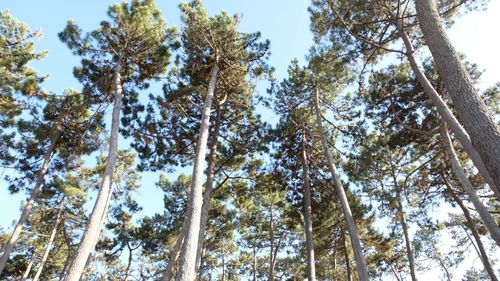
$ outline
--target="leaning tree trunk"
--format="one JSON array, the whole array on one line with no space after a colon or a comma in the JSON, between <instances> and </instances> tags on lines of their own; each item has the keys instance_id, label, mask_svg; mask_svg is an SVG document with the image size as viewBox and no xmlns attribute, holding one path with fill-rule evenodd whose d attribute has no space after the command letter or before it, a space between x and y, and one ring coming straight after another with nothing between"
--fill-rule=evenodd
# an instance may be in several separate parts
<instances>
[{"instance_id":1,"label":"leaning tree trunk","mask_svg":"<svg viewBox=\"0 0 500 281\"><path fill-rule=\"evenodd\" d=\"M322 142L324 153L328 161L328 165L333 178L335 189L340 201L344 216L346 220L353 248L360 281L365 281L369 280L368 273L362 250L361 244L356 227L349 204L338 173L334 163L333 157L329 149L322 123L319 98L319 88L314 88L314 103L316 114L317 124Z\"/></svg>"},{"instance_id":2,"label":"leaning tree trunk","mask_svg":"<svg viewBox=\"0 0 500 281\"><path fill-rule=\"evenodd\" d=\"M99 191L98 196L91 215L88 222L76 255L72 263L64 280L69 281L78 281L81 277L88 259L96 244L108 207L110 195L112 192L112 180L117 159L118 149L118 141L121 105L122 96L123 92L121 82L121 66L119 62L115 68L113 85L114 91L114 104L113 108L111 128L109 144L108 158Z\"/></svg>"},{"instance_id":3,"label":"leaning tree trunk","mask_svg":"<svg viewBox=\"0 0 500 281\"><path fill-rule=\"evenodd\" d=\"M402 202L401 195L399 191L397 191L397 197L396 199L398 215L403 231L405 241L406 251L409 263L411 277L412 281L417 281L416 272L415 259L411 240L409 234L407 221Z\"/></svg>"},{"instance_id":4,"label":"leaning tree trunk","mask_svg":"<svg viewBox=\"0 0 500 281\"><path fill-rule=\"evenodd\" d=\"M306 236L307 265L307 275L309 281L316 281L315 268L314 246L313 243L312 214L311 207L311 195L310 180L309 171L306 148L306 138L305 131L302 135L302 149L301 158L303 174L303 188L304 196L303 200L304 208L304 228Z\"/></svg>"},{"instance_id":5,"label":"leaning tree trunk","mask_svg":"<svg viewBox=\"0 0 500 281\"><path fill-rule=\"evenodd\" d=\"M498 187L498 183L492 178L492 174L486 166L484 160L478 152L471 141L470 137L466 131L458 121L444 101L434 88L419 66L414 55L414 49L408 36L399 22L396 25L401 37L402 38L406 48L406 53L412 69L415 74L417 79L423 88L425 92L435 106L439 114L446 122L450 127L452 131L457 138L483 178L488 184L499 200L500 200L500 191Z\"/></svg>"},{"instance_id":6,"label":"leaning tree trunk","mask_svg":"<svg viewBox=\"0 0 500 281\"><path fill-rule=\"evenodd\" d=\"M481 157L498 191L500 188L500 126L496 124L488 110L486 105L475 88L472 80L468 72L462 63L460 57L452 45L446 34L436 7L434 0L415 0L415 4L420 28L424 36L427 45L433 57L439 73L449 91L450 96L457 111L458 116L465 129L470 136L473 145Z\"/></svg>"},{"instance_id":7,"label":"leaning tree trunk","mask_svg":"<svg viewBox=\"0 0 500 281\"><path fill-rule=\"evenodd\" d=\"M447 188L451 196L461 209L467 222L467 225L471 231L476 242L479 252L479 256L487 273L492 281L499 281L490 263L489 258L482 242L480 238L478 230L476 225L472 218L472 217L467 207L463 203L462 201L454 191L444 176L443 177L444 181Z\"/></svg>"},{"instance_id":8,"label":"leaning tree trunk","mask_svg":"<svg viewBox=\"0 0 500 281\"><path fill-rule=\"evenodd\" d=\"M40 277L44 267L47 260L54 241L57 233L58 227L62 219L62 216L64 208L63 201L61 201L60 206L57 208L59 209L52 230L43 256L41 260L36 273L32 281L37 281Z\"/></svg>"},{"instance_id":9,"label":"leaning tree trunk","mask_svg":"<svg viewBox=\"0 0 500 281\"><path fill-rule=\"evenodd\" d=\"M221 114L220 107L217 107L217 113L212 138L212 142L210 145L210 150L208 158L207 177L205 185L205 189L203 195L203 201L201 213L200 224L197 253L196 260L196 271L199 271L201 264L201 260L206 228L208 221L208 214L209 212L211 195L213 190L213 185L215 173L215 167L217 155L218 139L220 129L221 121Z\"/></svg>"},{"instance_id":10,"label":"leaning tree trunk","mask_svg":"<svg viewBox=\"0 0 500 281\"><path fill-rule=\"evenodd\" d=\"M31 271L32 267L33 266L36 255L36 251L34 251L31 257L31 259L27 266L27 267L21 278L18 280L23 281L27 280L28 277Z\"/></svg>"},{"instance_id":11,"label":"leaning tree trunk","mask_svg":"<svg viewBox=\"0 0 500 281\"><path fill-rule=\"evenodd\" d=\"M179 268L176 278L179 281L193 281L196 277L196 260L199 234L200 228L201 210L203 202L203 174L209 129L210 113L218 72L218 67L215 63L211 71L211 76L202 112L200 131L197 142L196 151L194 162L191 190L189 198L189 204L186 217L187 223L187 230L182 247Z\"/></svg>"},{"instance_id":12,"label":"leaning tree trunk","mask_svg":"<svg viewBox=\"0 0 500 281\"><path fill-rule=\"evenodd\" d=\"M443 122L441 125L441 136L443 144L450 159L452 164L452 168L460 183L463 187L484 223L486 227L489 231L491 236L498 246L500 246L500 229L491 215L481 201L478 196L475 190L461 166L457 156L454 150L449 136L446 127L446 126Z\"/></svg>"},{"instance_id":13,"label":"leaning tree trunk","mask_svg":"<svg viewBox=\"0 0 500 281\"><path fill-rule=\"evenodd\" d=\"M55 137L51 139L51 143L44 156L44 161L40 170L37 176L37 180L34 189L33 189L27 202L18 221L15 226L10 238L4 248L4 252L0 258L0 274L1 274L6 265L13 250L22 231L23 226L28 218L35 201L39 193L43 183L44 179L49 167L50 161L56 146L58 140L60 135L58 132Z\"/></svg>"},{"instance_id":14,"label":"leaning tree trunk","mask_svg":"<svg viewBox=\"0 0 500 281\"><path fill-rule=\"evenodd\" d=\"M163 281L170 281L173 279L175 271L176 265L180 256L180 251L182 247L184 239L186 235L187 227L187 222L185 219L181 228L181 232L179 234L177 238L176 243L172 251L169 256L169 259L167 268L162 277Z\"/></svg>"}]
</instances>

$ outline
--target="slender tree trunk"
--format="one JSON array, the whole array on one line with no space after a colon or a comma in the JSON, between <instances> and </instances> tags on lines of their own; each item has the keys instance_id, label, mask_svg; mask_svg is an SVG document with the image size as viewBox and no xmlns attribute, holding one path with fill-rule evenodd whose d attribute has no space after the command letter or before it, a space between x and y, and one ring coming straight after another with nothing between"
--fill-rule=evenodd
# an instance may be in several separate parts
<instances>
[{"instance_id":1,"label":"slender tree trunk","mask_svg":"<svg viewBox=\"0 0 500 281\"><path fill-rule=\"evenodd\" d=\"M203 246L205 238L206 227L208 222L208 216L209 212L211 195L213 190L214 174L217 155L218 139L220 129L221 121L221 112L218 106L212 139L212 143L210 145L210 150L208 158L207 175L207 179L205 185L205 189L203 193L203 201L201 213L200 224L200 228L199 232L197 253L196 260L196 269L198 272L201 265L201 261Z\"/></svg>"},{"instance_id":2,"label":"slender tree trunk","mask_svg":"<svg viewBox=\"0 0 500 281\"><path fill-rule=\"evenodd\" d=\"M59 204L58 211L49 239L48 243L43 256L39 265L36 273L32 281L37 281L40 277L44 267L47 260L54 241L57 233L58 227L62 219L62 216L64 208L63 202L62 200Z\"/></svg>"},{"instance_id":3,"label":"slender tree trunk","mask_svg":"<svg viewBox=\"0 0 500 281\"><path fill-rule=\"evenodd\" d=\"M273 256L274 250L274 230L273 217L273 213L272 204L269 209L270 215L270 243L269 262L269 266L268 281L274 281L274 260Z\"/></svg>"},{"instance_id":4,"label":"slender tree trunk","mask_svg":"<svg viewBox=\"0 0 500 281\"><path fill-rule=\"evenodd\" d=\"M336 192L339 198L346 221L354 252L360 281L365 281L369 280L368 273L362 250L361 244L356 227L349 204L338 173L334 164L333 157L329 149L324 130L322 124L320 107L319 96L319 89L315 87L314 102L318 127L322 142L324 153L328 161L329 168L332 175Z\"/></svg>"},{"instance_id":5,"label":"slender tree trunk","mask_svg":"<svg viewBox=\"0 0 500 281\"><path fill-rule=\"evenodd\" d=\"M186 235L187 227L187 220L184 220L181 230L177 238L176 243L173 250L172 251L169 256L169 260L167 268L164 274L163 275L163 281L170 281L172 280L174 276L176 265L180 256L180 250L182 247L183 242Z\"/></svg>"},{"instance_id":6,"label":"slender tree trunk","mask_svg":"<svg viewBox=\"0 0 500 281\"><path fill-rule=\"evenodd\" d=\"M481 201L477 195L476 191L468 179L467 175L465 173L460 164L457 156L454 150L449 136L445 125L442 121L441 128L441 136L443 144L449 157L451 161L453 170L460 183L464 189L477 211L484 223L486 227L489 231L491 236L498 246L500 246L500 229L491 215Z\"/></svg>"},{"instance_id":7,"label":"slender tree trunk","mask_svg":"<svg viewBox=\"0 0 500 281\"><path fill-rule=\"evenodd\" d=\"M27 267L23 275L20 279L20 281L25 281L28 277L31 271L32 267L33 266L36 255L36 251L34 251L31 257L30 262L29 262Z\"/></svg>"},{"instance_id":8,"label":"slender tree trunk","mask_svg":"<svg viewBox=\"0 0 500 281\"><path fill-rule=\"evenodd\" d=\"M348 245L345 233L342 230L342 236L344 244L344 257L346 265L346 275L347 281L352 281L352 272L350 262L348 247Z\"/></svg>"},{"instance_id":9,"label":"slender tree trunk","mask_svg":"<svg viewBox=\"0 0 500 281\"><path fill-rule=\"evenodd\" d=\"M18 221L15 226L10 238L4 248L4 252L0 258L0 274L1 274L6 265L13 250L22 231L23 226L28 218L35 201L36 200L41 188L46 174L59 137L59 132L55 137L51 139L51 143L44 156L44 161L40 170L37 176L37 180L34 189L33 189L27 202Z\"/></svg>"},{"instance_id":10,"label":"slender tree trunk","mask_svg":"<svg viewBox=\"0 0 500 281\"><path fill-rule=\"evenodd\" d=\"M257 246L253 245L253 261L252 265L253 275L253 281L257 281L257 262L256 251L256 247Z\"/></svg>"},{"instance_id":11,"label":"slender tree trunk","mask_svg":"<svg viewBox=\"0 0 500 281\"><path fill-rule=\"evenodd\" d=\"M130 273L133 257L133 251L129 244L127 242L127 245L129 252L128 260L126 269L126 273L124 278L123 281L128 281L128 280Z\"/></svg>"},{"instance_id":12,"label":"slender tree trunk","mask_svg":"<svg viewBox=\"0 0 500 281\"><path fill-rule=\"evenodd\" d=\"M461 122L470 136L473 145L481 157L498 190L500 187L500 126L496 124L488 110L486 105L475 88L472 80L468 72L462 63L460 57L452 45L446 34L436 7L434 0L415 0L415 5L420 28L424 36L427 45L434 59L440 75L449 91L450 96L457 111L458 116Z\"/></svg>"},{"instance_id":13,"label":"slender tree trunk","mask_svg":"<svg viewBox=\"0 0 500 281\"><path fill-rule=\"evenodd\" d=\"M399 220L401 224L403 231L405 241L406 251L409 263L411 277L413 281L417 281L416 272L415 260L413 250L412 243L409 234L407 221L402 202L401 196L399 190L397 192L397 208Z\"/></svg>"},{"instance_id":14,"label":"slender tree trunk","mask_svg":"<svg viewBox=\"0 0 500 281\"><path fill-rule=\"evenodd\" d=\"M121 103L123 91L121 83L121 66L119 61L115 69L113 85L114 91L114 104L113 108L111 128L109 144L108 158L97 198L91 215L88 222L76 255L71 265L65 278L66 281L78 281L81 277L88 259L95 246L97 240L105 217L108 209L109 201L112 191L112 181L117 159L118 149L118 140L120 119Z\"/></svg>"},{"instance_id":15,"label":"slender tree trunk","mask_svg":"<svg viewBox=\"0 0 500 281\"><path fill-rule=\"evenodd\" d=\"M417 79L423 88L425 92L435 106L439 114L446 122L450 127L457 139L462 145L467 154L474 164L483 178L488 184L499 200L500 200L500 191L498 188L498 183L495 182L486 166L484 161L472 143L469 135L455 117L444 101L434 88L419 66L414 55L414 50L410 40L400 23L396 24L407 51L406 53L412 69L415 74Z\"/></svg>"},{"instance_id":16,"label":"slender tree trunk","mask_svg":"<svg viewBox=\"0 0 500 281\"><path fill-rule=\"evenodd\" d=\"M471 215L467 207L466 207L450 185L448 181L443 177L445 183L450 194L454 200L462 210L465 218L467 222L467 225L472 233L477 245L479 252L479 256L481 260L486 271L490 277L492 281L499 281L492 267L488 256L484 246L481 241L477 227L473 220Z\"/></svg>"},{"instance_id":17,"label":"slender tree trunk","mask_svg":"<svg viewBox=\"0 0 500 281\"><path fill-rule=\"evenodd\" d=\"M310 182L309 171L306 148L306 137L304 132L302 138L302 149L301 158L303 174L303 186L304 196L303 200L304 208L304 228L306 236L307 265L307 275L309 281L316 281L315 268L315 259L314 254L313 233L312 224L311 195Z\"/></svg>"},{"instance_id":18,"label":"slender tree trunk","mask_svg":"<svg viewBox=\"0 0 500 281\"><path fill-rule=\"evenodd\" d=\"M203 202L203 174L206 150L209 131L210 112L218 73L218 67L216 63L212 68L211 72L211 76L202 113L200 132L198 138L195 155L191 188L189 199L189 205L187 211L187 231L182 247L179 268L176 278L177 281L193 281L196 277L196 260L199 234L200 228L201 210Z\"/></svg>"}]
</instances>

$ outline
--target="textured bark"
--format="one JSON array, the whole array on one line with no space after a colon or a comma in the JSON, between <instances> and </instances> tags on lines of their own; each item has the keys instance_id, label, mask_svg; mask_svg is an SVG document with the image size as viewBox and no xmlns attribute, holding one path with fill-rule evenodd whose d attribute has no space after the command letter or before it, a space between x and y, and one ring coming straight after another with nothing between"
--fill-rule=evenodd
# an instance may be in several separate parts
<instances>
[{"instance_id":1,"label":"textured bark","mask_svg":"<svg viewBox=\"0 0 500 281\"><path fill-rule=\"evenodd\" d=\"M94 249L105 217L106 217L110 198L112 191L112 181L117 159L118 141L120 119L121 103L123 92L121 82L121 66L119 62L115 69L113 85L114 91L114 102L110 135L108 157L105 169L96 201L91 215L88 222L76 255L72 263L64 280L69 281L78 281L81 277L91 253Z\"/></svg>"},{"instance_id":2,"label":"textured bark","mask_svg":"<svg viewBox=\"0 0 500 281\"><path fill-rule=\"evenodd\" d=\"M210 113L218 72L218 67L216 64L212 67L211 76L202 112L200 131L197 142L196 151L194 162L192 181L186 218L187 222L187 229L185 238L182 246L179 269L175 280L182 281L193 281L196 277L196 260L199 234L200 228L201 210L203 202L203 174L209 129Z\"/></svg>"},{"instance_id":3,"label":"textured bark","mask_svg":"<svg viewBox=\"0 0 500 281\"><path fill-rule=\"evenodd\" d=\"M35 201L38 195L43 184L44 178L48 170L51 158L55 149L57 142L59 138L59 133L53 138L52 138L50 146L47 150L44 155L44 161L40 170L37 176L37 180L35 185L26 204L18 221L15 226L10 238L4 248L3 254L0 258L0 274L1 274L6 265L13 250L22 231L23 226L28 218Z\"/></svg>"},{"instance_id":4,"label":"textured bark","mask_svg":"<svg viewBox=\"0 0 500 281\"><path fill-rule=\"evenodd\" d=\"M405 242L407 257L409 262L410 272L412 280L413 281L417 281L416 272L415 259L411 240L409 234L407 221L402 202L401 196L399 191L397 191L397 208L399 220L401 224L403 231Z\"/></svg>"},{"instance_id":5,"label":"textured bark","mask_svg":"<svg viewBox=\"0 0 500 281\"><path fill-rule=\"evenodd\" d=\"M32 267L33 266L36 255L36 250L32 255L27 267L23 275L19 280L21 281L25 281L28 277L31 271Z\"/></svg>"},{"instance_id":6,"label":"textured bark","mask_svg":"<svg viewBox=\"0 0 500 281\"><path fill-rule=\"evenodd\" d=\"M269 260L269 264L268 281L274 281L274 259L273 255L274 251L274 230L273 217L273 213L272 204L269 209L270 215L270 219L269 223L270 227L270 245Z\"/></svg>"},{"instance_id":7,"label":"textured bark","mask_svg":"<svg viewBox=\"0 0 500 281\"><path fill-rule=\"evenodd\" d=\"M303 133L302 138L302 144L301 161L303 173L303 188L304 196L303 200L304 208L304 227L306 238L307 264L307 272L308 280L312 281L316 280L315 269L315 259L314 254L313 233L312 224L311 195L310 180L308 162L306 148L305 150L306 138L305 133Z\"/></svg>"},{"instance_id":8,"label":"textured bark","mask_svg":"<svg viewBox=\"0 0 500 281\"><path fill-rule=\"evenodd\" d=\"M449 91L450 96L457 111L457 115L471 139L473 145L481 157L498 191L500 187L500 126L496 124L488 110L486 105L475 88L472 80L469 75L460 58L447 36L445 31L435 4L434 0L415 0L415 4L420 28L424 36L427 45L432 55L440 75Z\"/></svg>"},{"instance_id":9,"label":"textured bark","mask_svg":"<svg viewBox=\"0 0 500 281\"><path fill-rule=\"evenodd\" d=\"M475 190L461 166L457 156L454 150L449 136L446 127L443 122L441 125L441 136L444 147L451 161L453 170L460 183L483 221L486 227L489 231L491 236L498 246L500 246L500 229L493 218L479 198Z\"/></svg>"},{"instance_id":10,"label":"textured bark","mask_svg":"<svg viewBox=\"0 0 500 281\"><path fill-rule=\"evenodd\" d=\"M346 280L348 281L352 281L352 272L350 262L348 247L348 243L344 231L341 231L343 243L344 245L344 257L346 265Z\"/></svg>"},{"instance_id":11,"label":"textured bark","mask_svg":"<svg viewBox=\"0 0 500 281\"><path fill-rule=\"evenodd\" d=\"M256 248L254 244L253 247L253 261L252 265L253 275L253 281L257 281L257 263Z\"/></svg>"},{"instance_id":12,"label":"textured bark","mask_svg":"<svg viewBox=\"0 0 500 281\"><path fill-rule=\"evenodd\" d=\"M476 149L471 141L470 136L458 121L444 101L434 88L419 66L414 55L414 50L412 45L408 36L399 23L398 22L397 27L405 45L408 59L411 67L416 76L417 79L423 88L425 92L435 106L439 114L447 123L459 142L460 142L467 154L476 167L483 178L488 184L499 200L500 200L500 191L498 188L498 184L494 181L481 156Z\"/></svg>"},{"instance_id":13,"label":"textured bark","mask_svg":"<svg viewBox=\"0 0 500 281\"><path fill-rule=\"evenodd\" d=\"M196 271L199 271L201 265L201 261L203 246L205 238L206 227L208 222L208 214L209 212L211 195L213 190L214 175L217 155L218 139L220 129L221 121L221 112L218 106L214 128L212 138L212 142L210 145L210 150L208 158L207 175L207 179L205 183L205 189L203 193L203 201L201 213L200 224L200 228L199 232L197 253L196 260Z\"/></svg>"},{"instance_id":14,"label":"textured bark","mask_svg":"<svg viewBox=\"0 0 500 281\"><path fill-rule=\"evenodd\" d=\"M490 263L489 258L482 242L481 241L477 227L473 220L471 215L467 207L466 207L445 178L444 178L447 188L451 196L461 209L467 222L467 225L470 230L471 231L476 242L479 253L478 253L481 260L486 271L490 277L491 281L499 281Z\"/></svg>"},{"instance_id":15,"label":"textured bark","mask_svg":"<svg viewBox=\"0 0 500 281\"><path fill-rule=\"evenodd\" d=\"M64 208L63 202L62 202L60 203L59 204L58 211L48 242L43 256L41 260L36 273L32 281L37 281L40 277L48 257L57 233L58 227L62 219L62 216Z\"/></svg>"},{"instance_id":16,"label":"textured bark","mask_svg":"<svg viewBox=\"0 0 500 281\"><path fill-rule=\"evenodd\" d=\"M353 248L360 281L365 281L369 280L367 269L362 250L361 244L356 227L349 204L338 173L334 163L333 157L329 149L322 123L319 98L319 89L315 87L314 94L314 104L316 113L317 125L320 135L325 156L327 159L329 168L333 178L334 187L339 199L347 225Z\"/></svg>"}]
</instances>

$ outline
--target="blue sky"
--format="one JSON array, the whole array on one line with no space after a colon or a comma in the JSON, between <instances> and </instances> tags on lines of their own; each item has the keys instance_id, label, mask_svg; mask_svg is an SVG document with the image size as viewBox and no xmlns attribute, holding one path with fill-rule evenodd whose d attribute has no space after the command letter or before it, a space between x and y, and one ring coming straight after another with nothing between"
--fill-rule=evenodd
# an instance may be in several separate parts
<instances>
[{"instance_id":1,"label":"blue sky","mask_svg":"<svg viewBox=\"0 0 500 281\"><path fill-rule=\"evenodd\" d=\"M101 20L106 19L106 11L108 6L117 2L106 0L67 1L59 0L40 1L30 0L2 0L0 4L0 10L8 9L13 16L26 23L34 30L39 29L44 35L37 43L37 50L48 50L48 55L43 61L32 64L34 68L42 74L50 75L43 88L58 93L67 88L81 89L79 85L72 75L72 68L79 64L79 60L58 40L57 33L61 31L69 19L73 19L85 32L95 29ZM295 57L302 61L312 43L312 37L309 31L309 16L307 12L308 0L204 0L203 2L210 14L223 10L233 13L242 13L243 17L240 27L240 31L251 32L260 31L263 38L271 40L271 57L270 64L276 68L276 76L280 79L284 78L289 61ZM467 55L468 60L478 64L480 69L485 69L481 86L482 90L500 80L500 60L498 28L500 27L500 1L491 1L487 11L473 12L459 19L449 32L450 37L457 50ZM137 199L145 209L144 213L151 214L162 209L162 193L154 187L158 174L144 174L143 186L137 195ZM25 198L25 194L9 195L5 183L0 180L0 227L9 228L12 221L18 218L20 201ZM180 16L178 4L182 1L165 0L156 1L169 25L179 26ZM265 90L265 85L261 85L257 88L261 91ZM190 169L184 170L189 173Z\"/></svg>"}]
</instances>

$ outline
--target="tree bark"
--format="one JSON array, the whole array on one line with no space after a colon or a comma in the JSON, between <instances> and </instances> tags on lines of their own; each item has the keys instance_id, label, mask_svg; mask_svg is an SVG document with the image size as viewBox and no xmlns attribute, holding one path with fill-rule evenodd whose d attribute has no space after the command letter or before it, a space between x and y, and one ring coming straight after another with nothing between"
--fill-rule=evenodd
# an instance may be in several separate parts
<instances>
[{"instance_id":1,"label":"tree bark","mask_svg":"<svg viewBox=\"0 0 500 281\"><path fill-rule=\"evenodd\" d=\"M451 161L453 170L460 183L464 189L468 196L484 223L486 227L489 231L491 236L498 246L500 246L500 229L491 215L481 201L477 195L476 191L470 182L467 176L462 168L460 164L457 156L454 150L449 136L446 127L446 126L443 122L441 125L441 136L444 147Z\"/></svg>"},{"instance_id":2,"label":"tree bark","mask_svg":"<svg viewBox=\"0 0 500 281\"><path fill-rule=\"evenodd\" d=\"M123 92L121 83L121 65L119 61L115 67L113 86L115 92L109 145L108 158L97 198L91 215L88 222L76 255L72 263L64 280L69 281L78 281L81 277L88 259L91 253L94 249L101 230L104 219L106 217L110 198L112 191L112 181L117 159L118 149L118 140L120 119L121 103Z\"/></svg>"},{"instance_id":3,"label":"tree bark","mask_svg":"<svg viewBox=\"0 0 500 281\"><path fill-rule=\"evenodd\" d=\"M207 178L205 184L205 189L203 193L203 201L201 213L200 224L200 228L199 232L197 253L196 260L196 271L199 271L201 264L201 260L203 247L205 236L206 229L208 221L208 214L209 212L211 195L213 190L213 185L215 174L214 175L217 155L218 139L219 134L220 130L221 120L221 112L218 106L217 113L212 138L212 142L210 145L210 150L208 158L207 174Z\"/></svg>"},{"instance_id":4,"label":"tree bark","mask_svg":"<svg viewBox=\"0 0 500 281\"><path fill-rule=\"evenodd\" d=\"M163 275L163 281L170 281L173 279L175 271L175 266L180 256L180 250L182 247L183 242L186 235L187 227L187 222L188 221L184 220L181 230L176 241L176 243L173 250L172 251L169 256L169 262L166 270L164 274Z\"/></svg>"},{"instance_id":5,"label":"tree bark","mask_svg":"<svg viewBox=\"0 0 500 281\"><path fill-rule=\"evenodd\" d=\"M28 277L31 271L32 267L33 266L36 255L36 251L34 251L31 257L31 259L23 275L20 279L20 281L25 281Z\"/></svg>"},{"instance_id":6,"label":"tree bark","mask_svg":"<svg viewBox=\"0 0 500 281\"><path fill-rule=\"evenodd\" d=\"M409 235L408 226L403 206L400 192L401 191L397 190L397 196L396 194L398 216L402 227L405 241L406 251L409 263L411 277L413 281L417 281L416 272L415 260L413 250L412 243Z\"/></svg>"},{"instance_id":7,"label":"tree bark","mask_svg":"<svg viewBox=\"0 0 500 281\"><path fill-rule=\"evenodd\" d=\"M62 219L62 216L64 208L63 202L62 200L59 204L58 211L49 239L48 243L43 256L40 262L39 266L35 275L32 281L37 281L40 277L44 267L47 260L54 241L57 233L58 227Z\"/></svg>"},{"instance_id":8,"label":"tree bark","mask_svg":"<svg viewBox=\"0 0 500 281\"><path fill-rule=\"evenodd\" d=\"M465 129L469 135L473 145L481 157L498 191L500 187L500 126L496 124L488 110L486 105L475 88L472 80L469 75L460 58L447 36L443 26L437 9L434 0L415 0L415 5L420 28L438 69L440 75L449 91L450 96L457 111L458 116Z\"/></svg>"},{"instance_id":9,"label":"tree bark","mask_svg":"<svg viewBox=\"0 0 500 281\"><path fill-rule=\"evenodd\" d=\"M341 231L344 244L344 257L346 265L346 280L348 281L352 281L352 274L349 255L348 249L348 245L345 233L343 232L345 231Z\"/></svg>"},{"instance_id":10,"label":"tree bark","mask_svg":"<svg viewBox=\"0 0 500 281\"><path fill-rule=\"evenodd\" d=\"M13 250L22 231L23 226L28 218L35 201L41 189L44 179L49 167L50 162L60 135L58 132L57 135L51 139L51 143L44 155L44 161L40 170L37 176L37 180L34 188L31 193L29 198L15 227L7 243L4 248L4 252L0 258L0 274L1 274L6 265Z\"/></svg>"},{"instance_id":11,"label":"tree bark","mask_svg":"<svg viewBox=\"0 0 500 281\"><path fill-rule=\"evenodd\" d=\"M252 265L253 275L253 281L257 281L257 262L256 251L256 247L257 246L253 245L253 261Z\"/></svg>"},{"instance_id":12,"label":"tree bark","mask_svg":"<svg viewBox=\"0 0 500 281\"><path fill-rule=\"evenodd\" d=\"M356 227L349 204L338 173L334 163L333 157L329 149L322 123L319 98L319 88L314 88L314 103L316 114L317 124L319 131L325 156L327 158L330 171L332 173L333 181L337 195L338 195L346 221L354 252L360 281L365 281L369 280L368 273L362 250L361 244Z\"/></svg>"},{"instance_id":13,"label":"tree bark","mask_svg":"<svg viewBox=\"0 0 500 281\"><path fill-rule=\"evenodd\" d=\"M209 129L210 114L213 97L217 79L218 69L217 63L213 65L211 72L211 76L205 101L203 107L201 120L200 133L198 138L194 163L191 190L189 198L189 206L187 210L187 231L182 247L179 268L176 278L177 281L193 281L196 277L196 260L199 234L200 228L201 210L203 202L203 170L205 159Z\"/></svg>"},{"instance_id":14,"label":"tree bark","mask_svg":"<svg viewBox=\"0 0 500 281\"><path fill-rule=\"evenodd\" d=\"M486 271L490 277L492 281L499 281L490 263L489 258L482 242L481 241L478 230L467 207L463 203L461 199L460 199L444 176L443 177L444 181L447 188L451 196L461 209L467 222L467 225L472 233L475 240L477 244L477 247L479 251L479 256L481 260Z\"/></svg>"},{"instance_id":15,"label":"tree bark","mask_svg":"<svg viewBox=\"0 0 500 281\"><path fill-rule=\"evenodd\" d=\"M274 230L273 217L273 213L272 204L269 209L270 215L270 219L269 223L270 229L270 245L269 260L269 264L268 281L274 281L274 259L273 255L274 251Z\"/></svg>"},{"instance_id":16,"label":"tree bark","mask_svg":"<svg viewBox=\"0 0 500 281\"><path fill-rule=\"evenodd\" d=\"M313 233L312 224L311 195L310 180L309 171L306 148L306 138L305 131L302 135L302 149L301 158L303 174L303 188L304 196L303 200L304 208L304 227L306 238L307 264L307 275L309 281L316 281L315 268L315 259L314 254Z\"/></svg>"},{"instance_id":17,"label":"tree bark","mask_svg":"<svg viewBox=\"0 0 500 281\"><path fill-rule=\"evenodd\" d=\"M127 247L129 251L128 262L127 261L126 273L124 278L123 281L128 281L129 276L133 258L133 250L131 246L130 246L128 242L127 243Z\"/></svg>"},{"instance_id":18,"label":"tree bark","mask_svg":"<svg viewBox=\"0 0 500 281\"><path fill-rule=\"evenodd\" d=\"M414 55L414 50L410 40L400 23L397 23L396 25L402 38L406 48L406 52L410 65L418 80L427 95L435 106L439 114L446 122L450 127L457 139L461 144L469 157L474 164L485 181L490 187L495 194L498 200L500 200L500 191L498 187L498 183L493 179L481 156L476 149L471 141L470 137L462 125L460 124L444 101L434 88L419 66Z\"/></svg>"}]
</instances>

